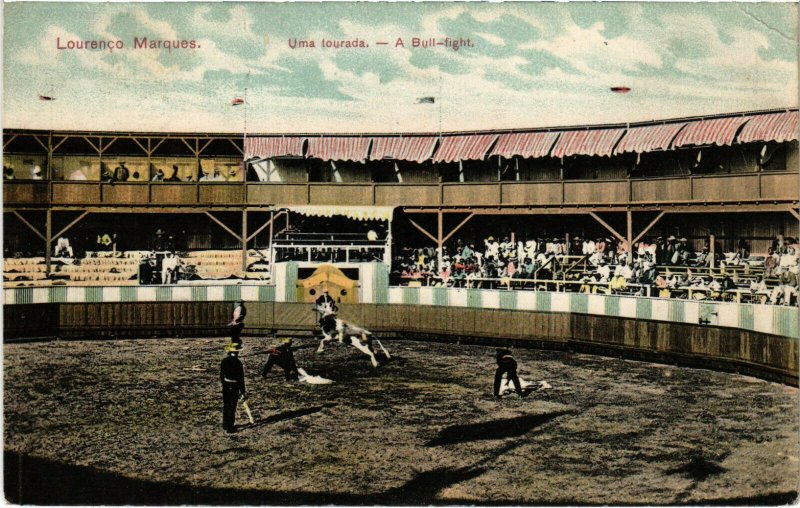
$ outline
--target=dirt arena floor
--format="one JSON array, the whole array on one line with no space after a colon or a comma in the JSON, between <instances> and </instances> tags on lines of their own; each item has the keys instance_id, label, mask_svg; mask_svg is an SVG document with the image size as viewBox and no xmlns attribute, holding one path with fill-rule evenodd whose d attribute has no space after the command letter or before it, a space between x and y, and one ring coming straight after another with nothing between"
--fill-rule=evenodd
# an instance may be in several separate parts
<instances>
[{"instance_id":1,"label":"dirt arena floor","mask_svg":"<svg viewBox=\"0 0 800 508\"><path fill-rule=\"evenodd\" d=\"M499 401L492 399L493 348L404 341L385 341L394 359L374 370L365 356L351 348L331 346L320 356L308 338L295 355L301 368L336 381L328 386L288 383L277 373L263 381L260 373L271 339L244 339L247 384L256 423L250 426L240 413L238 434L225 435L221 428L221 394L218 377L224 339L52 342L4 345L5 497L12 502L30 504L240 504L261 505L336 504L340 505L519 504L553 505L614 504L784 504L796 501L800 466L798 452L798 389L737 375L563 352L516 349L521 378L548 381L553 387L520 400L515 394Z\"/></svg>"}]
</instances>

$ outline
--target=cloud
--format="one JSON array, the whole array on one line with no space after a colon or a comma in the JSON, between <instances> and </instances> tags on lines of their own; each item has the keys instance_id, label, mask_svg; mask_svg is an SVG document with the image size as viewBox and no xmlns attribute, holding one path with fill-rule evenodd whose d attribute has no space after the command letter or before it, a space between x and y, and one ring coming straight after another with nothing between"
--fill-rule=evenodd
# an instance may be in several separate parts
<instances>
[{"instance_id":1,"label":"cloud","mask_svg":"<svg viewBox=\"0 0 800 508\"><path fill-rule=\"evenodd\" d=\"M489 33L482 32L478 32L475 34L487 42L493 45L500 46L505 46L505 41L502 37Z\"/></svg>"},{"instance_id":2,"label":"cloud","mask_svg":"<svg viewBox=\"0 0 800 508\"><path fill-rule=\"evenodd\" d=\"M234 40L252 42L260 42L262 38L253 32L253 17L247 8L242 5L235 5L227 11L228 18L227 21L208 21L207 16L212 13L212 7L208 5L203 5L195 9L190 18L190 26L192 31L201 34L205 37L214 37L226 40Z\"/></svg>"},{"instance_id":3,"label":"cloud","mask_svg":"<svg viewBox=\"0 0 800 508\"><path fill-rule=\"evenodd\" d=\"M574 67L587 74L593 74L597 72L606 72L616 69L633 70L644 64L654 67L661 67L662 59L657 50L645 41L626 36L611 38L602 35L606 25L602 22L598 22L585 29L580 27L573 23L565 27L562 35L529 43L521 44L517 47L522 50L531 49L542 50L570 62Z\"/></svg>"}]
</instances>

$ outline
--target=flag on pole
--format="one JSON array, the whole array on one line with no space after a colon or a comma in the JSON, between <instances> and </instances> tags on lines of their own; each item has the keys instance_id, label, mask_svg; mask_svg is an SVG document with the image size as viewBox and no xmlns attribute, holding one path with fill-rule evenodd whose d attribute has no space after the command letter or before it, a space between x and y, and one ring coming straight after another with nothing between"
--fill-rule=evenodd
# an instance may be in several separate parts
<instances>
[{"instance_id":1,"label":"flag on pole","mask_svg":"<svg viewBox=\"0 0 800 508\"><path fill-rule=\"evenodd\" d=\"M239 98L234 98L233 100L232 98L231 105L234 106L238 106L244 104L245 102L243 99Z\"/></svg>"},{"instance_id":2,"label":"flag on pole","mask_svg":"<svg viewBox=\"0 0 800 508\"><path fill-rule=\"evenodd\" d=\"M422 98L417 98L416 103L417 104L434 104L435 102L435 98L433 97L420 97Z\"/></svg>"},{"instance_id":3,"label":"flag on pole","mask_svg":"<svg viewBox=\"0 0 800 508\"><path fill-rule=\"evenodd\" d=\"M42 101L51 101L55 100L55 98L50 96L40 95L39 96L39 100Z\"/></svg>"}]
</instances>

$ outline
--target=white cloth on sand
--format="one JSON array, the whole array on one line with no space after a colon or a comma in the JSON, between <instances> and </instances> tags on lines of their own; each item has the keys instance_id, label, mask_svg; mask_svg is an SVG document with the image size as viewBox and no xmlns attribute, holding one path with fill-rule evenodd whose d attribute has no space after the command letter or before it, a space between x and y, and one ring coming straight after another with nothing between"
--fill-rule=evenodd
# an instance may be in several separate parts
<instances>
[{"instance_id":1,"label":"white cloth on sand","mask_svg":"<svg viewBox=\"0 0 800 508\"><path fill-rule=\"evenodd\" d=\"M318 376L309 375L304 369L298 367L299 381L304 382L310 384L330 384L334 382L329 379Z\"/></svg>"},{"instance_id":2,"label":"white cloth on sand","mask_svg":"<svg viewBox=\"0 0 800 508\"><path fill-rule=\"evenodd\" d=\"M521 387L524 390L528 389L528 390L532 391L551 388L552 386L545 381L533 382L528 382L521 378L519 378ZM502 378L499 393L501 397L515 392L514 384L509 381L506 376Z\"/></svg>"}]
</instances>

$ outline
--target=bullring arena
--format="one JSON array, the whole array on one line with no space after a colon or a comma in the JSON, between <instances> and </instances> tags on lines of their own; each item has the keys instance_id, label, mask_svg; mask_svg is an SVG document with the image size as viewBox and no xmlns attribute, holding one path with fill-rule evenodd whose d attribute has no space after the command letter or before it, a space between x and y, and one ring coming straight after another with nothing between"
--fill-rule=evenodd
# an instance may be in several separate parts
<instances>
[{"instance_id":1,"label":"bullring arena","mask_svg":"<svg viewBox=\"0 0 800 508\"><path fill-rule=\"evenodd\" d=\"M330 134L256 135L5 130L5 160L18 176L4 182L4 486L7 501L26 504L338 504L342 505L515 504L773 505L795 502L800 464L798 452L797 163L797 109L786 109L628 124L505 131L362 136ZM246 308L241 353L253 423L239 405L234 434L221 431L220 367L234 310L240 300ZM316 301L325 290L337 301L339 319L368 329L388 350L375 369L363 353L335 342L320 354ZM547 384L522 398L513 393L494 398L495 349L510 347L524 381ZM268 352L290 336L298 366L329 384L286 381L280 368L260 376Z\"/></svg>"}]
</instances>

